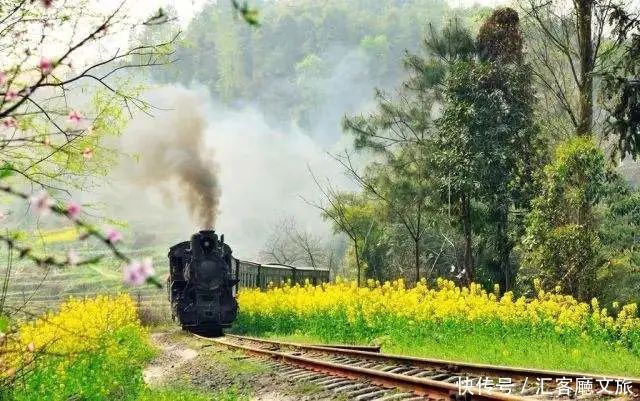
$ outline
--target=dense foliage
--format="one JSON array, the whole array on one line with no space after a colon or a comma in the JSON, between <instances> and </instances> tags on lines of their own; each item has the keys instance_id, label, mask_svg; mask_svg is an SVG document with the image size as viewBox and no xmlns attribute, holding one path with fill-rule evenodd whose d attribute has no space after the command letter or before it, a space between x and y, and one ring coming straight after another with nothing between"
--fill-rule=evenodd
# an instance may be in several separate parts
<instances>
[{"instance_id":1,"label":"dense foliage","mask_svg":"<svg viewBox=\"0 0 640 401\"><path fill-rule=\"evenodd\" d=\"M528 269L545 282L560 286L563 290L584 298L594 290L597 268L603 264L597 226L597 217L593 209L603 195L605 180L605 166L603 152L598 149L590 138L576 137L557 147L554 158L544 169L545 174L540 194L534 199L532 210L528 217L526 234L523 239L523 269Z\"/></svg>"},{"instance_id":2,"label":"dense foliage","mask_svg":"<svg viewBox=\"0 0 640 401\"><path fill-rule=\"evenodd\" d=\"M637 301L637 238L633 217L637 193L619 174L605 155L606 146L598 146L596 137L580 131L578 139L550 130L550 121L558 116L538 102L535 89L541 86L539 65L522 50L526 45L519 14L511 8L499 8L484 19L475 38L465 19L448 22L441 30L433 27L426 33L423 54L408 53L403 60L408 74L395 93L376 92L378 106L375 111L345 118L343 126L360 155L375 155L364 168L357 168L349 154L337 158L363 190L357 198L331 190L323 194L330 200L324 214L338 232L346 232L351 241L348 263L357 266L357 275L382 280L402 275L411 283L423 277L431 282L442 276L468 284L475 280L488 288L498 282L502 289L531 295L533 279L538 277L546 290L559 287L583 301L598 295L608 304L619 299L613 294L622 294L622 301ZM348 219L366 203L375 213L368 214L369 228ZM581 128L590 119L588 110L583 110ZM618 279L626 275L630 279L624 283Z\"/></svg>"},{"instance_id":3,"label":"dense foliage","mask_svg":"<svg viewBox=\"0 0 640 401\"><path fill-rule=\"evenodd\" d=\"M153 77L162 82L198 83L205 86L215 98L234 107L249 104L256 106L262 111L269 122L277 126L293 123L305 128L321 129L325 132L314 132L323 143L327 143L328 132L335 132L336 128L327 117L335 109L339 115L363 99L353 99L353 91L364 94L371 89L371 85L388 86L397 82L402 73L397 61L402 58L406 48L416 49L430 24L439 28L444 17L454 13L443 0L362 0L345 2L341 0L322 1L303 0L299 1L252 1L251 5L260 10L260 27L256 29L233 20L233 10L227 1L209 4L191 21L184 34L176 55L182 61L177 65L154 70ZM348 87L340 86L346 80L350 81ZM344 93L342 98L335 93Z\"/></svg>"},{"instance_id":4,"label":"dense foliage","mask_svg":"<svg viewBox=\"0 0 640 401\"><path fill-rule=\"evenodd\" d=\"M365 194L381 202L387 211L385 225L402 227L413 246L415 275L404 275L413 281L422 277L430 279L448 274L467 283L476 280L486 283L499 282L504 289L514 289L517 266L511 254L523 230L523 216L528 210L537 186L534 177L544 162L544 144L534 118L535 100L530 69L523 60L522 42L517 13L510 9L498 9L482 26L475 42L469 30L458 21L451 22L440 32L432 29L425 41L425 55L408 54L405 63L409 76L402 85L398 96L379 95L379 107L376 112L347 118L343 126L352 135L357 151L371 151L384 156L384 162L372 162L358 178ZM383 245L393 254L404 254L403 242L388 235L370 246ZM369 269L367 277L386 278ZM389 186L397 182L403 185Z\"/></svg>"}]
</instances>

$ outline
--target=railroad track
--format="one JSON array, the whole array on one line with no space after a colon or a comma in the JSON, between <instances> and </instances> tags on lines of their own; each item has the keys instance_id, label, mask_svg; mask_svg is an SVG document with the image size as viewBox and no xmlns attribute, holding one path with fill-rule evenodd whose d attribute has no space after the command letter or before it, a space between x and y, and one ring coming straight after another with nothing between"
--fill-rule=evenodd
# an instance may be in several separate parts
<instances>
[{"instance_id":1,"label":"railroad track","mask_svg":"<svg viewBox=\"0 0 640 401\"><path fill-rule=\"evenodd\" d=\"M384 354L375 347L339 345L310 345L231 335L206 340L251 354L271 358L270 364L294 380L307 381L318 385L325 390L359 401L379 400L383 401L452 400L507 401L540 400L560 398L583 399L640 399L640 378L603 377L602 375L517 368ZM287 364L283 369L282 362Z\"/></svg>"}]
</instances>

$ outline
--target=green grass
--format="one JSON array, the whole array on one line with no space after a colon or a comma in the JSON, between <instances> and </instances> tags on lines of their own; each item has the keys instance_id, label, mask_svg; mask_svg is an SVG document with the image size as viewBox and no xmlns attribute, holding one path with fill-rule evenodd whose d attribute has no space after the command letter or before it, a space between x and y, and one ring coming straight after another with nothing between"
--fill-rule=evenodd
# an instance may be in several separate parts
<instances>
[{"instance_id":1,"label":"green grass","mask_svg":"<svg viewBox=\"0 0 640 401\"><path fill-rule=\"evenodd\" d=\"M175 387L167 387L169 388L147 389L141 393L137 401L248 401L250 397L233 387L228 389L217 391L213 393L205 393L195 389Z\"/></svg>"},{"instance_id":2,"label":"green grass","mask_svg":"<svg viewBox=\"0 0 640 401\"><path fill-rule=\"evenodd\" d=\"M583 336L571 333L560 334L549 328L504 327L498 324L473 324L458 322L447 322L417 325L406 322L396 322L376 331L348 323L333 316L333 321L312 320L298 321L293 320L280 326L273 325L271 330L257 322L253 326L241 315L235 331L296 342L370 344L381 345L383 352L457 361L530 368L603 374L613 376L640 377L640 357L632 349L603 339Z\"/></svg>"},{"instance_id":3,"label":"green grass","mask_svg":"<svg viewBox=\"0 0 640 401\"><path fill-rule=\"evenodd\" d=\"M382 339L382 352L464 362L481 363L519 367L569 371L640 377L640 359L622 347L615 348L592 341L583 341L567 347L567 344L552 339L532 341L524 341L517 339L498 339L489 335L478 334L449 340L435 334L418 339L414 342L397 341L389 337ZM269 338L295 342L323 344L333 342L316 336L307 336L300 333L290 335L268 335Z\"/></svg>"}]
</instances>

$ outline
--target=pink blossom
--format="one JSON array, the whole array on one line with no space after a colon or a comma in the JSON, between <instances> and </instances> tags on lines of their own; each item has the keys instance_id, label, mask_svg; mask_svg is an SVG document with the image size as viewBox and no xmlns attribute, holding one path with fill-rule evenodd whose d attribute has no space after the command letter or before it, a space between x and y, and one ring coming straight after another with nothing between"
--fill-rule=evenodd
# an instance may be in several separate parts
<instances>
[{"instance_id":1,"label":"pink blossom","mask_svg":"<svg viewBox=\"0 0 640 401\"><path fill-rule=\"evenodd\" d=\"M81 208L80 204L74 201L69 201L71 202L67 203L67 207L66 209L68 217L73 220L77 220L80 214Z\"/></svg>"},{"instance_id":2,"label":"pink blossom","mask_svg":"<svg viewBox=\"0 0 640 401\"><path fill-rule=\"evenodd\" d=\"M2 221L6 219L7 218L7 214L1 211L0 212L0 221Z\"/></svg>"},{"instance_id":3,"label":"pink blossom","mask_svg":"<svg viewBox=\"0 0 640 401\"><path fill-rule=\"evenodd\" d=\"M151 258L147 258L143 259L140 265L140 272L145 278L145 279L153 275L154 273L153 263Z\"/></svg>"},{"instance_id":4,"label":"pink blossom","mask_svg":"<svg viewBox=\"0 0 640 401\"><path fill-rule=\"evenodd\" d=\"M77 124L83 119L83 116L77 111L70 111L67 118L70 123Z\"/></svg>"},{"instance_id":5,"label":"pink blossom","mask_svg":"<svg viewBox=\"0 0 640 401\"><path fill-rule=\"evenodd\" d=\"M107 228L105 232L106 238L112 244L122 240L123 236L120 232L112 228Z\"/></svg>"},{"instance_id":6,"label":"pink blossom","mask_svg":"<svg viewBox=\"0 0 640 401\"><path fill-rule=\"evenodd\" d=\"M77 265L80 261L80 259L78 255L74 250L70 249L67 254L67 263L71 266L73 267Z\"/></svg>"},{"instance_id":7,"label":"pink blossom","mask_svg":"<svg viewBox=\"0 0 640 401\"><path fill-rule=\"evenodd\" d=\"M27 346L28 351L32 353L35 351L35 346L33 342L30 342Z\"/></svg>"},{"instance_id":8,"label":"pink blossom","mask_svg":"<svg viewBox=\"0 0 640 401\"><path fill-rule=\"evenodd\" d=\"M91 159L93 156L93 149L86 147L82 152L82 156L87 160Z\"/></svg>"},{"instance_id":9,"label":"pink blossom","mask_svg":"<svg viewBox=\"0 0 640 401\"><path fill-rule=\"evenodd\" d=\"M52 72L54 66L52 61L48 58L42 57L40 61L38 66L41 71L43 75L47 75Z\"/></svg>"},{"instance_id":10,"label":"pink blossom","mask_svg":"<svg viewBox=\"0 0 640 401\"><path fill-rule=\"evenodd\" d=\"M154 274L154 270L152 264L152 258L146 258L141 262L135 260L124 266L123 271L123 278L125 283L131 285L139 285L143 284L146 280Z\"/></svg>"},{"instance_id":11,"label":"pink blossom","mask_svg":"<svg viewBox=\"0 0 640 401\"><path fill-rule=\"evenodd\" d=\"M33 207L36 213L41 216L45 216L50 213L51 209L55 202L51 199L46 191L41 191L41 192L29 198L30 206Z\"/></svg>"},{"instance_id":12,"label":"pink blossom","mask_svg":"<svg viewBox=\"0 0 640 401\"><path fill-rule=\"evenodd\" d=\"M14 90L10 90L5 93L5 100L6 102L10 102L16 100L18 96L18 92Z\"/></svg>"},{"instance_id":13,"label":"pink blossom","mask_svg":"<svg viewBox=\"0 0 640 401\"><path fill-rule=\"evenodd\" d=\"M131 285L137 286L141 285L146 281L146 277L141 273L140 263L136 261L132 261L132 262L124 266L123 271L123 279L126 284Z\"/></svg>"},{"instance_id":14,"label":"pink blossom","mask_svg":"<svg viewBox=\"0 0 640 401\"><path fill-rule=\"evenodd\" d=\"M17 125L17 121L15 118L11 117L7 117L2 120L2 123L5 128L15 128Z\"/></svg>"},{"instance_id":15,"label":"pink blossom","mask_svg":"<svg viewBox=\"0 0 640 401\"><path fill-rule=\"evenodd\" d=\"M5 84L7 81L7 77L5 72L0 71L0 85L5 85Z\"/></svg>"}]
</instances>

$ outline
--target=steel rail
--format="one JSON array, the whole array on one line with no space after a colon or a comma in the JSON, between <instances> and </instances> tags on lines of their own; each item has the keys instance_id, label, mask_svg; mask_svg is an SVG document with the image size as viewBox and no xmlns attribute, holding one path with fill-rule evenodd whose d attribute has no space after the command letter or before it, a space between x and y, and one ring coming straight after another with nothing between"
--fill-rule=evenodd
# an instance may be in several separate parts
<instances>
[{"instance_id":1,"label":"steel rail","mask_svg":"<svg viewBox=\"0 0 640 401\"><path fill-rule=\"evenodd\" d=\"M372 352L377 353L381 353L381 347L379 346L355 345L353 344L332 344L309 344L315 346L333 348L352 350Z\"/></svg>"},{"instance_id":2,"label":"steel rail","mask_svg":"<svg viewBox=\"0 0 640 401\"><path fill-rule=\"evenodd\" d=\"M507 377L517 380L522 380L528 378L573 379L594 378L611 379L610 387L615 390L616 384L614 379L623 379L629 381L635 392L640 391L640 378L630 377L622 377L618 375L611 375L590 373L533 369L473 363L436 359L407 356L373 352L344 348L333 348L327 345L311 345L265 339L247 336L242 336L227 334L226 336L234 339L292 347L304 350L322 352L369 359L402 365L409 365L421 368L439 368L454 373L466 373L471 375L497 377Z\"/></svg>"},{"instance_id":3,"label":"steel rail","mask_svg":"<svg viewBox=\"0 0 640 401\"><path fill-rule=\"evenodd\" d=\"M459 394L459 385L451 383L399 374L307 357L269 349L258 348L243 344L226 341L224 337L207 339L231 348L239 349L251 354L271 357L293 365L314 371L352 379L365 379L381 387L399 389L412 392L418 395L425 396L431 399L468 399L480 401L524 401L525 397L492 391L483 391L476 394L463 396ZM352 351L341 348L334 348L310 346L310 349L316 350L320 349L329 351L338 350L350 352L367 352L365 351ZM235 336L228 337L240 339L244 337ZM370 352L366 354L379 355ZM262 341L253 339L249 341Z\"/></svg>"}]
</instances>

